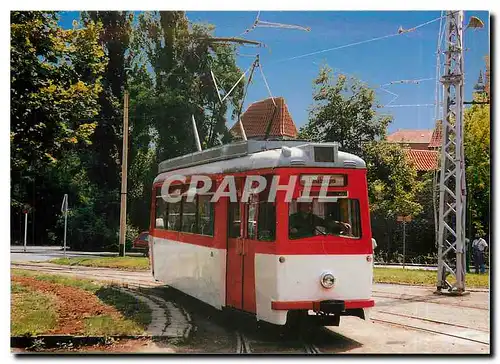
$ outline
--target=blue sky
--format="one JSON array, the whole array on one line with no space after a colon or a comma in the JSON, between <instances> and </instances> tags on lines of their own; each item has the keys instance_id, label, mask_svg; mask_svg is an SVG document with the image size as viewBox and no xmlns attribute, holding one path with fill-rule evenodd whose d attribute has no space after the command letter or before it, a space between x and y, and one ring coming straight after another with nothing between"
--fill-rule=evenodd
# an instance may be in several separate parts
<instances>
[{"instance_id":1,"label":"blue sky","mask_svg":"<svg viewBox=\"0 0 500 364\"><path fill-rule=\"evenodd\" d=\"M247 39L257 40L266 44L266 48L240 47L240 53L246 55L259 53L264 72L273 95L284 97L295 122L299 128L307 121L309 109L312 103L312 81L317 76L320 65L326 63L334 70L355 76L375 88L393 81L435 78L437 40L439 27L439 20L406 34L293 60L286 60L292 57L396 33L400 26L407 29L440 17L440 11L406 11L396 12L374 11L339 11L333 12L315 11L289 12L260 12L260 20L264 21L298 25L309 27L310 31L258 27L245 35ZM467 50L465 54L465 98L469 101L481 68L484 72L484 56L489 54L489 12L465 11L465 23L472 16L478 16L486 26L479 30L467 30L464 37ZM213 23L216 27L215 36L238 36L254 23L257 12L198 12L186 12L190 21ZM411 128L428 129L434 126L434 107L401 107L379 109L380 113L393 115L394 120L388 131ZM392 105L433 104L435 97L435 79L415 84L398 84L385 87L388 91L399 95ZM260 74L256 74L247 96L245 107L250 103L268 97L268 93ZM71 27L72 20L79 17L78 12L65 12L60 20L63 27ZM252 64L253 58L242 55L238 57L238 64L244 71ZM378 89L376 94L380 104L386 104L395 97Z\"/></svg>"}]
</instances>

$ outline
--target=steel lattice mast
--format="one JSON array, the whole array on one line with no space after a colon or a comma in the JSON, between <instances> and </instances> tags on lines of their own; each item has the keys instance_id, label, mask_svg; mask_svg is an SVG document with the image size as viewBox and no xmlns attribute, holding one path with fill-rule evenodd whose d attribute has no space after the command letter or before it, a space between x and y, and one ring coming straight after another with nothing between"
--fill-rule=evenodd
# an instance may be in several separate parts
<instances>
[{"instance_id":1,"label":"steel lattice mast","mask_svg":"<svg viewBox=\"0 0 500 364\"><path fill-rule=\"evenodd\" d=\"M444 73L441 79L444 89L442 131L442 137L439 184L438 274L437 291L441 293L441 289L447 289L451 292L461 294L465 292L465 214L466 205L465 174L463 138L463 112L464 78L463 18L463 11L446 11L446 32L444 50L445 56ZM454 284L450 283L446 278L451 275L457 280Z\"/></svg>"}]
</instances>

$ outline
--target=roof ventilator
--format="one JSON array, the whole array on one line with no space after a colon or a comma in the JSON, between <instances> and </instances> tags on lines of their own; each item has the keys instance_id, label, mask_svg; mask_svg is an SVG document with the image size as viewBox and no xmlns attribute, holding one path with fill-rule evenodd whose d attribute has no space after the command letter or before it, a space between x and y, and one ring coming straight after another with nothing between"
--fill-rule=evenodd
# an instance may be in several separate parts
<instances>
[{"instance_id":1,"label":"roof ventilator","mask_svg":"<svg viewBox=\"0 0 500 364\"><path fill-rule=\"evenodd\" d=\"M343 163L344 167L349 168L356 168L356 162L351 160L345 160Z\"/></svg>"}]
</instances>

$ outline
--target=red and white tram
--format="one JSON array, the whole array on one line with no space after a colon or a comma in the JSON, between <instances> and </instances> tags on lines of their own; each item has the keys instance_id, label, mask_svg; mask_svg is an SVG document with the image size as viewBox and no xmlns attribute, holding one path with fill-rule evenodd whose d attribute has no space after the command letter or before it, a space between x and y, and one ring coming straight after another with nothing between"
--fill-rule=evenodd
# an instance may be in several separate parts
<instances>
[{"instance_id":1,"label":"red and white tram","mask_svg":"<svg viewBox=\"0 0 500 364\"><path fill-rule=\"evenodd\" d=\"M159 174L154 181L150 233L150 253L153 278L220 309L231 308L254 314L257 319L282 326L298 317L315 320L324 325L339 325L340 316L351 315L366 319L369 310L374 304L372 298L373 256L365 163L359 157L339 151L335 143L313 143L297 141L264 141L248 140L190 154L160 163ZM293 177L299 175L287 202L285 189L278 187L274 201L268 202L269 187L258 193L251 194L246 202L242 195L246 179L256 175L263 176L268 181L279 175L279 186L287 185ZM186 198L187 184L193 175L207 176L214 182L209 192L197 195L192 202ZM226 176L234 176L238 200L233 202L226 196L213 203L211 198ZM167 203L162 196L162 184L173 175L186 175L186 180L171 183L169 191L175 190L183 196L179 202ZM319 192L325 176L330 176L325 193ZM308 187L310 198L304 202L302 197ZM310 177L309 187L303 183L305 175Z\"/></svg>"}]
</instances>

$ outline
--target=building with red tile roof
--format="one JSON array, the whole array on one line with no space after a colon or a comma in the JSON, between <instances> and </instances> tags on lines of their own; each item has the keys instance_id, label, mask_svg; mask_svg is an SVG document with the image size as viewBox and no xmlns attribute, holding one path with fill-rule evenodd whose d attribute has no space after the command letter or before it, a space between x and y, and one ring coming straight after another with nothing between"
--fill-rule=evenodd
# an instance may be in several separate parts
<instances>
[{"instance_id":1,"label":"building with red tile roof","mask_svg":"<svg viewBox=\"0 0 500 364\"><path fill-rule=\"evenodd\" d=\"M436 126L433 132L428 148L431 149L436 149L441 147L442 141L442 124L441 120L436 121Z\"/></svg>"},{"instance_id":2,"label":"building with red tile roof","mask_svg":"<svg viewBox=\"0 0 500 364\"><path fill-rule=\"evenodd\" d=\"M247 139L264 139L268 126L270 129L268 135L269 139L296 139L298 135L298 131L288 109L283 97L274 97L275 106L271 97L251 104L241 116L241 120L243 125ZM230 131L236 138L241 138L241 130L238 122L231 127Z\"/></svg>"},{"instance_id":3,"label":"building with red tile roof","mask_svg":"<svg viewBox=\"0 0 500 364\"><path fill-rule=\"evenodd\" d=\"M405 149L405 153L410 162L414 165L417 171L422 172L434 170L438 169L439 153L438 149L441 147L442 131L442 125L441 120L438 120L434 129L430 130L426 129L422 130L412 130L414 129L399 130L387 136L386 140L391 143L395 143L402 144Z\"/></svg>"},{"instance_id":4,"label":"building with red tile roof","mask_svg":"<svg viewBox=\"0 0 500 364\"><path fill-rule=\"evenodd\" d=\"M438 151L434 150L405 149L405 154L408 159L415 167L416 171L430 171L438 169L438 159L439 155Z\"/></svg>"},{"instance_id":5,"label":"building with red tile roof","mask_svg":"<svg viewBox=\"0 0 500 364\"><path fill-rule=\"evenodd\" d=\"M398 129L397 131L387 136L387 141L392 143L409 144L411 149L427 150L433 133L432 129L418 130Z\"/></svg>"}]
</instances>

